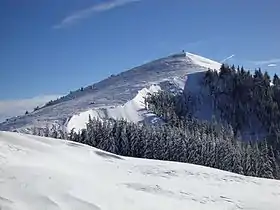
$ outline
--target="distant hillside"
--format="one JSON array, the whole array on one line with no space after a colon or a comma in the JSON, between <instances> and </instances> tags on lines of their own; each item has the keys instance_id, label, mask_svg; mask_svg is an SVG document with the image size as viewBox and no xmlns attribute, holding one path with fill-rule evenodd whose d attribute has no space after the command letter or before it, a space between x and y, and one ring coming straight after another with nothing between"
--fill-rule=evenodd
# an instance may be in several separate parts
<instances>
[{"instance_id":1,"label":"distant hillside","mask_svg":"<svg viewBox=\"0 0 280 210\"><path fill-rule=\"evenodd\" d=\"M189 53L180 53L159 59L143 65L110 77L97 83L84 88L80 88L57 100L48 102L46 106L40 107L33 112L26 115L17 117L0 124L0 130L12 131L29 132L34 127L42 128L53 125L69 131L73 128L79 129L85 127L85 124L88 120L88 115L90 114L95 117L104 118L123 118L133 122L153 122L157 119L143 109L143 99L146 95L159 90L166 90L172 92L178 92L183 91L187 76L191 73L206 71L210 68L213 69L219 69L221 64L203 57Z\"/></svg>"}]
</instances>

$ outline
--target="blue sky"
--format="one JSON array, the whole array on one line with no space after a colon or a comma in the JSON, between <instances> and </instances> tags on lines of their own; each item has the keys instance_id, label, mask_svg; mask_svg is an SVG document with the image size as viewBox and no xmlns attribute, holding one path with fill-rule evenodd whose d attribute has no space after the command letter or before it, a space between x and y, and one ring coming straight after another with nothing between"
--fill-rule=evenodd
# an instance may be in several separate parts
<instances>
[{"instance_id":1,"label":"blue sky","mask_svg":"<svg viewBox=\"0 0 280 210\"><path fill-rule=\"evenodd\" d=\"M239 64L252 68L261 66L272 74L277 71L280 64L280 29L279 25L280 15L279 11L280 5L279 0L256 1L252 0L236 0L232 1L220 0L198 0L194 1L172 0L58 0L45 1L31 0L26 1L6 0L0 0L0 67L1 71L0 82L0 100L4 100L35 97L43 95L53 95L67 93L71 90L94 83L108 76L125 70L151 60L184 50L219 61L231 56L228 62Z\"/></svg>"}]
</instances>

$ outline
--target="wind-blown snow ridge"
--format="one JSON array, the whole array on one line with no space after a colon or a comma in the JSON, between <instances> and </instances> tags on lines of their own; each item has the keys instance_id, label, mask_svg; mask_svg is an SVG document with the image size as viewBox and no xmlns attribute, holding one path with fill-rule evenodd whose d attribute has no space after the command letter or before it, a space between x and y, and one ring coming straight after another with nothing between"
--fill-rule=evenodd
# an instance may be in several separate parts
<instances>
[{"instance_id":1,"label":"wind-blown snow ridge","mask_svg":"<svg viewBox=\"0 0 280 210\"><path fill-rule=\"evenodd\" d=\"M86 128L86 123L89 119L89 115L92 119L94 118L101 119L101 120L105 118L122 119L132 122L139 122L146 121L144 122L154 123L159 121L159 118L155 115L146 111L145 104L145 99L148 94L152 94L157 92L162 89L157 85L153 85L150 87L141 89L135 97L131 100L127 102L123 105L121 105L114 107L105 107L96 109L92 109L85 112L82 112L78 114L73 116L69 121L67 125L67 129L69 133L72 129L79 130Z\"/></svg>"},{"instance_id":2,"label":"wind-blown snow ridge","mask_svg":"<svg viewBox=\"0 0 280 210\"><path fill-rule=\"evenodd\" d=\"M62 98L56 101L51 106L47 106L25 116L20 116L9 120L0 124L0 130L12 131L15 130L23 132L29 132L32 127L43 127L55 125L60 126L67 129L77 127L83 127L88 120L89 114L96 117L101 117L123 118L135 122L143 121L148 122L153 122L154 118L148 113L144 111L135 98L139 96L139 91L144 91L153 87L158 87L163 90L174 91L183 91L186 80L190 78L190 74L199 72L203 72L209 69L219 69L221 64L203 57L189 53L179 53L153 61L143 65L110 77L97 83L84 88L83 90L74 91ZM188 88L198 88L194 85L188 85ZM75 124L73 119L77 119Z\"/></svg>"},{"instance_id":3,"label":"wind-blown snow ridge","mask_svg":"<svg viewBox=\"0 0 280 210\"><path fill-rule=\"evenodd\" d=\"M205 58L201 56L190 53L186 53L186 57L189 57L192 61L194 64L205 67L206 68L212 69L215 70L219 70L221 65L219 62L216 62L207 58Z\"/></svg>"},{"instance_id":4,"label":"wind-blown snow ridge","mask_svg":"<svg viewBox=\"0 0 280 210\"><path fill-rule=\"evenodd\" d=\"M280 202L280 182L275 180L269 180L244 176L205 167L188 164L131 158L118 156L78 143L61 140L31 136L16 133L0 132L0 209L7 210L36 210L40 209L59 210L77 209L82 210L122 210L126 209L141 210L145 209L154 210L184 210L188 209L195 210L223 210L228 209L241 210L279 210Z\"/></svg>"}]
</instances>

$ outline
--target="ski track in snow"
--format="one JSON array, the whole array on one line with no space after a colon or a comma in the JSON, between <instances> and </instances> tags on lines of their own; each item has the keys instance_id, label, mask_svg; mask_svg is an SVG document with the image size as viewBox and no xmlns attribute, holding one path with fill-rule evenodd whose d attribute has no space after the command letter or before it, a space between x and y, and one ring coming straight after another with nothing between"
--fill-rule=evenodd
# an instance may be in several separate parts
<instances>
[{"instance_id":1,"label":"ski track in snow","mask_svg":"<svg viewBox=\"0 0 280 210\"><path fill-rule=\"evenodd\" d=\"M82 210L122 210L126 209L141 210L145 209L154 210L186 209L197 210L239 210L279 210L280 202L280 181L241 176L228 172L189 164L123 157L112 154L78 143L55 139L38 137L16 133L0 132L0 209L7 210L36 210L40 209L61 210L77 209Z\"/></svg>"},{"instance_id":2,"label":"ski track in snow","mask_svg":"<svg viewBox=\"0 0 280 210\"><path fill-rule=\"evenodd\" d=\"M122 118L134 122L144 122L155 123L161 121L152 114L147 112L143 104L143 98L149 93L153 93L159 90L179 91L184 89L185 83L189 76L188 75L193 73L206 71L208 68L215 69L219 69L221 64L203 57L189 53L180 53L156 60L146 64L110 77L93 85L88 86L82 91L75 91L60 100L54 105L46 107L25 116L21 116L9 119L8 121L0 124L0 130L12 131L15 130L22 132L29 132L32 127L44 127L53 125L60 126L67 130L74 128L79 129L83 128L88 120L89 116L100 118L113 118L117 119ZM188 85L188 89L197 89L199 84L194 85Z\"/></svg>"}]
</instances>

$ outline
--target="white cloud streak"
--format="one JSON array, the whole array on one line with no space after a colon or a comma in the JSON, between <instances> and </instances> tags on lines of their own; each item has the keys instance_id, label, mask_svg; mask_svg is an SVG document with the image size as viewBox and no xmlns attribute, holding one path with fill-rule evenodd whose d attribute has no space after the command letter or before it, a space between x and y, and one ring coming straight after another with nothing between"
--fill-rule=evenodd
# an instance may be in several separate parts
<instances>
[{"instance_id":1,"label":"white cloud streak","mask_svg":"<svg viewBox=\"0 0 280 210\"><path fill-rule=\"evenodd\" d=\"M270 67L274 65L274 66L278 63L280 63L280 58L273 58L275 59L271 59L259 61L251 61L251 63L253 63L255 65L270 65Z\"/></svg>"},{"instance_id":2,"label":"white cloud streak","mask_svg":"<svg viewBox=\"0 0 280 210\"><path fill-rule=\"evenodd\" d=\"M73 14L66 17L58 24L54 26L53 27L53 28L58 29L67 27L72 25L84 19L90 18L93 13L108 11L117 7L123 6L127 4L140 1L141 0L111 0L103 3L97 4L94 5L88 8L74 12Z\"/></svg>"},{"instance_id":3,"label":"white cloud streak","mask_svg":"<svg viewBox=\"0 0 280 210\"><path fill-rule=\"evenodd\" d=\"M232 58L235 57L235 54L233 54L220 61L220 63L223 63Z\"/></svg>"},{"instance_id":4,"label":"white cloud streak","mask_svg":"<svg viewBox=\"0 0 280 210\"><path fill-rule=\"evenodd\" d=\"M269 64L266 66L271 67L276 67L278 65L274 63L270 63L272 64Z\"/></svg>"},{"instance_id":5,"label":"white cloud streak","mask_svg":"<svg viewBox=\"0 0 280 210\"><path fill-rule=\"evenodd\" d=\"M0 122L1 122L8 118L20 115L22 115L26 112L24 111L33 111L33 110L36 106L40 106L44 105L48 101L56 99L60 97L60 95L47 95L43 96L40 96L28 99L26 99L4 100L0 101Z\"/></svg>"}]
</instances>

